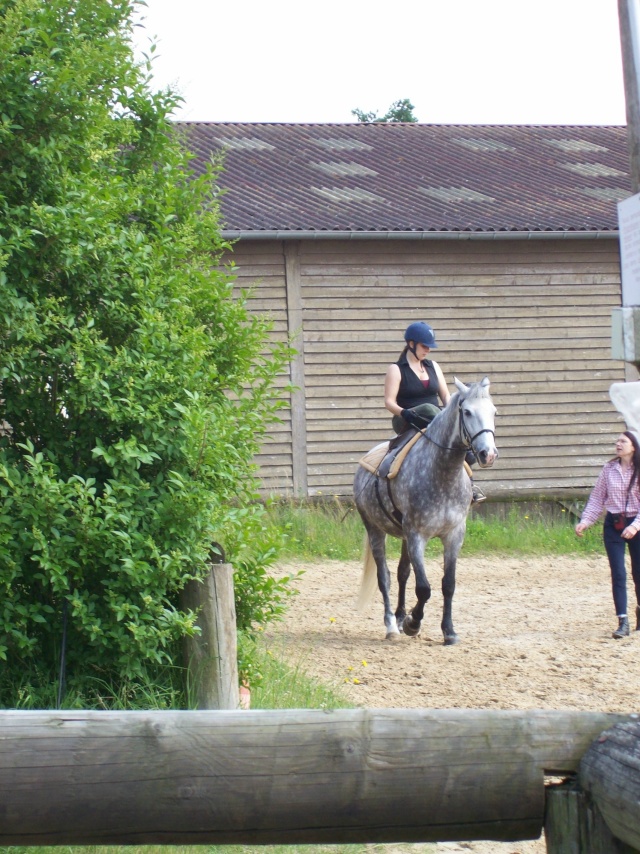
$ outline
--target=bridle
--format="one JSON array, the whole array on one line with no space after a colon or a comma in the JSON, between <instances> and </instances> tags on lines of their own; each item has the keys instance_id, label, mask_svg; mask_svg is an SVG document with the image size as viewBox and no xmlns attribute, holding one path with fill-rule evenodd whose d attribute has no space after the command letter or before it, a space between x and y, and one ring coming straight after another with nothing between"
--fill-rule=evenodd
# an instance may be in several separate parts
<instances>
[{"instance_id":1,"label":"bridle","mask_svg":"<svg viewBox=\"0 0 640 854\"><path fill-rule=\"evenodd\" d=\"M475 448L473 443L478 437L484 433L490 433L495 438L495 431L490 428L484 428L471 436L464 419L462 408L463 401L461 399L458 404L459 422L459 428L465 447L470 448L478 457L478 453ZM451 451L458 449L453 446L446 446L441 444L428 434L428 427L420 431L424 437L441 449Z\"/></svg>"}]
</instances>

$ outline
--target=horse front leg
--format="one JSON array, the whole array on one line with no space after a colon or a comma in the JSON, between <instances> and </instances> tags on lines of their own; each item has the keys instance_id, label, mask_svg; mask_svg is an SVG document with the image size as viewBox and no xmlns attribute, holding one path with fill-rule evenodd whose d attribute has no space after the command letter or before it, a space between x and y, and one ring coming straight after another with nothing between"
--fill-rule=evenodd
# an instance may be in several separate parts
<instances>
[{"instance_id":1,"label":"horse front leg","mask_svg":"<svg viewBox=\"0 0 640 854\"><path fill-rule=\"evenodd\" d=\"M406 616L406 588L411 569L411 564L407 549L406 543L403 539L402 544L401 554L397 569L398 587L398 600L395 615L397 627L401 630Z\"/></svg>"},{"instance_id":2,"label":"horse front leg","mask_svg":"<svg viewBox=\"0 0 640 854\"><path fill-rule=\"evenodd\" d=\"M384 606L384 621L387 640L399 640L399 631L394 614L392 610L390 592L390 574L386 559L386 534L377 530L368 530L369 541L372 553L376 564L378 585L380 591L382 595Z\"/></svg>"},{"instance_id":3,"label":"horse front leg","mask_svg":"<svg viewBox=\"0 0 640 854\"><path fill-rule=\"evenodd\" d=\"M464 539L466 521L443 541L444 549L444 571L442 583L443 601L443 616L441 626L445 645L452 645L458 643L459 638L454 628L452 618L452 604L456 583L456 572L457 558Z\"/></svg>"},{"instance_id":4,"label":"horse front leg","mask_svg":"<svg viewBox=\"0 0 640 854\"><path fill-rule=\"evenodd\" d=\"M415 590L417 599L417 603L408 615L404 618L403 629L404 633L413 637L419 633L424 613L424 608L431 595L431 587L428 581L424 564L425 539L420 535L415 533L407 536L407 552L415 573L416 585Z\"/></svg>"}]
</instances>

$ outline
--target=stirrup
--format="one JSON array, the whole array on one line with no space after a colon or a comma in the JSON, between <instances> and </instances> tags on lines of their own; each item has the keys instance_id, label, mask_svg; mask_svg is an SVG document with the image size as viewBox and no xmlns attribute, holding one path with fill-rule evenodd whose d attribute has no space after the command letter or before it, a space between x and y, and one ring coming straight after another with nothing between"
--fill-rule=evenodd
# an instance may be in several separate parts
<instances>
[{"instance_id":1,"label":"stirrup","mask_svg":"<svg viewBox=\"0 0 640 854\"><path fill-rule=\"evenodd\" d=\"M488 499L487 497L479 487L474 484L472 487L472 504L480 503Z\"/></svg>"}]
</instances>

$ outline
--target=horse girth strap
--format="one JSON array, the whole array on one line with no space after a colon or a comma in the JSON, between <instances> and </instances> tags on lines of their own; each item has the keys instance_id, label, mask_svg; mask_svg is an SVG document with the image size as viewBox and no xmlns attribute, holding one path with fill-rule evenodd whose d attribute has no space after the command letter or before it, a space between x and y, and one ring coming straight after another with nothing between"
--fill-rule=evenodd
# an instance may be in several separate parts
<instances>
[{"instance_id":1,"label":"horse girth strap","mask_svg":"<svg viewBox=\"0 0 640 854\"><path fill-rule=\"evenodd\" d=\"M391 489L390 481L385 478L388 493L393 509L391 513L387 510L382 501L379 485L380 481L380 477L375 477L375 492L380 507L386 516L393 524L402 529L403 522L403 518L402 514L396 506L393 500Z\"/></svg>"}]
</instances>

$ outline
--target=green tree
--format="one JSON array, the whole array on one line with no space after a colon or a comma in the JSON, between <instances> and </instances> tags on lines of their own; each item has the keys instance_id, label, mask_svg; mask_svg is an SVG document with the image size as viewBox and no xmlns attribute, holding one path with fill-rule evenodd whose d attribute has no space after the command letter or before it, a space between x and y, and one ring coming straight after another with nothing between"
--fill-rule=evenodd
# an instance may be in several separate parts
<instances>
[{"instance_id":1,"label":"green tree","mask_svg":"<svg viewBox=\"0 0 640 854\"><path fill-rule=\"evenodd\" d=\"M379 117L377 112L365 112L357 108L350 112L356 117L358 122L367 123L388 123L395 122L416 123L418 120L413 113L414 106L409 99L401 99L393 103L389 108L384 116Z\"/></svg>"},{"instance_id":2,"label":"green tree","mask_svg":"<svg viewBox=\"0 0 640 854\"><path fill-rule=\"evenodd\" d=\"M247 311L247 295L233 295L233 277L215 266L225 245L219 235L215 164L198 178L169 118L179 100L169 91L157 93L150 89L150 64L134 61L131 39L134 0L0 0L0 378L4 401L0 415L11 427L0 431L0 651L4 674L35 665L48 675L55 671L65 624L69 676L94 673L125 679L172 660L180 638L193 630L194 615L180 612L179 592L187 581L204 573L213 542L222 544L229 558L252 574L239 580L240 612L245 625L278 612L283 590L264 581L262 565L274 548L257 501L253 458L280 405L273 386L291 354L287 346L269 345L269 322Z\"/></svg>"}]
</instances>

